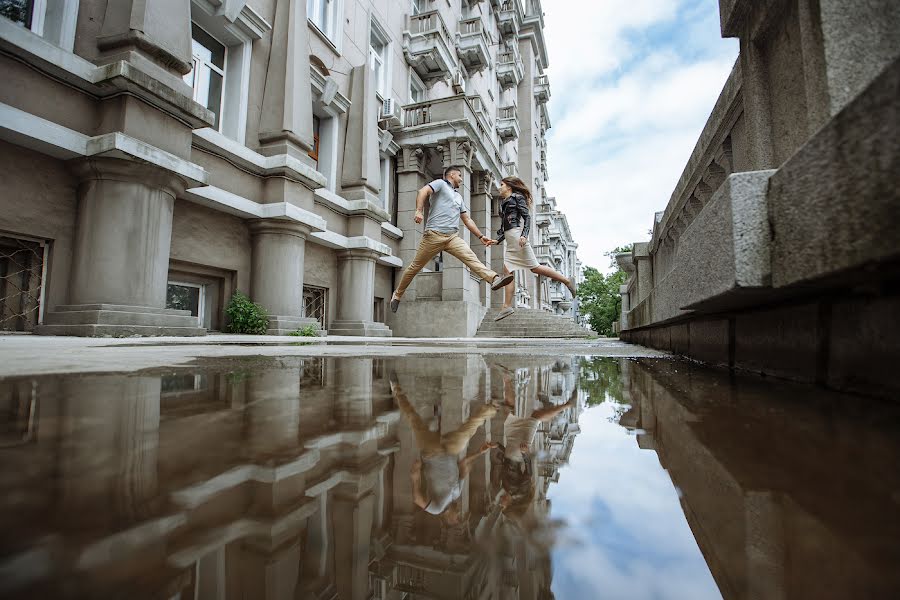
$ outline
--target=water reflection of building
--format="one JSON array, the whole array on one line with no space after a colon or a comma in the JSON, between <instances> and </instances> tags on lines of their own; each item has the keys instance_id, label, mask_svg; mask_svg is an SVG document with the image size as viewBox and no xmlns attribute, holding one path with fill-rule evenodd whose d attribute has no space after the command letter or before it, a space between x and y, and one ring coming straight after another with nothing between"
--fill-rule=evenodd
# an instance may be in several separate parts
<instances>
[{"instance_id":1,"label":"water reflection of building","mask_svg":"<svg viewBox=\"0 0 900 600\"><path fill-rule=\"evenodd\" d=\"M473 540L495 515L489 455L473 467L461 497L463 526L449 526L413 507L409 471L416 452L410 432L391 399L383 361L370 359L255 359L232 364L227 371L175 372L150 376L90 376L0 383L4 443L0 481L9 493L0 507L0 522L6 534L0 550L1 591L48 598L59 592L61 580L72 597L109 597L141 590L141 597L209 599L237 597L268 599L549 598L550 554L536 545L489 562ZM498 394L499 378L480 357L408 358L394 365L417 411L450 430L467 418L473 407ZM564 402L577 383L572 363L516 360L517 402L526 410L542 402ZM534 444L542 450L536 504L545 511L547 485L556 478L556 467L567 458L577 426L577 409L571 409L540 430ZM470 450L502 435L502 423L491 422L470 441Z\"/></svg>"},{"instance_id":2,"label":"water reflection of building","mask_svg":"<svg viewBox=\"0 0 900 600\"><path fill-rule=\"evenodd\" d=\"M684 514L720 590L725 599L850 598L896 598L900 585L900 545L900 521L897 503L900 475L895 462L900 450L896 408L870 404L861 412L857 399L818 389L754 380L732 381L728 375L680 363L622 360L620 364L629 409L619 423L635 430L639 447L654 451L679 491Z\"/></svg>"}]
</instances>

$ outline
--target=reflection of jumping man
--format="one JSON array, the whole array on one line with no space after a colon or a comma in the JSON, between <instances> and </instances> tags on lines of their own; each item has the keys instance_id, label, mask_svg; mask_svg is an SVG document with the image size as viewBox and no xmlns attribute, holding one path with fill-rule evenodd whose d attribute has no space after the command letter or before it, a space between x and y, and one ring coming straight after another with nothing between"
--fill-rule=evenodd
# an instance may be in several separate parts
<instances>
[{"instance_id":1,"label":"reflection of jumping man","mask_svg":"<svg viewBox=\"0 0 900 600\"><path fill-rule=\"evenodd\" d=\"M458 456L467 448L469 441L483 423L497 412L495 407L488 405L483 405L455 431L444 434L430 431L425 423L409 402L396 379L396 375L392 373L390 383L392 394L400 409L411 425L422 460L416 460L411 471L411 478L415 504L430 514L441 514L461 495L462 483L468 474L472 461L497 444L484 443L478 451L460 460ZM421 481L424 476L428 492L422 493ZM453 517L459 517L454 510Z\"/></svg>"}]
</instances>

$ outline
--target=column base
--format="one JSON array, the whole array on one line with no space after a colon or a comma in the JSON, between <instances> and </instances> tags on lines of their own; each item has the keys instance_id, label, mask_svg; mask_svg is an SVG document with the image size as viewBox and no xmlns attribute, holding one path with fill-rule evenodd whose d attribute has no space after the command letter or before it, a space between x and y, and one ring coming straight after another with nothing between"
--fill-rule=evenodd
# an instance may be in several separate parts
<instances>
[{"instance_id":1,"label":"column base","mask_svg":"<svg viewBox=\"0 0 900 600\"><path fill-rule=\"evenodd\" d=\"M386 324L366 321L345 320L333 321L328 331L330 335L360 336L373 337L392 337L392 331Z\"/></svg>"},{"instance_id":2,"label":"column base","mask_svg":"<svg viewBox=\"0 0 900 600\"><path fill-rule=\"evenodd\" d=\"M198 326L197 318L191 315L189 311L157 308L151 307L108 304L59 305L55 311L49 312L45 315L44 323L35 328L34 334L41 335L96 337L174 336L203 336L207 333L205 328Z\"/></svg>"},{"instance_id":3,"label":"column base","mask_svg":"<svg viewBox=\"0 0 900 600\"><path fill-rule=\"evenodd\" d=\"M317 336L323 336L327 333L321 329L320 323L317 319L310 317L302 317L269 315L269 326L266 333L268 335L287 335L298 330L311 326L315 328Z\"/></svg>"}]
</instances>

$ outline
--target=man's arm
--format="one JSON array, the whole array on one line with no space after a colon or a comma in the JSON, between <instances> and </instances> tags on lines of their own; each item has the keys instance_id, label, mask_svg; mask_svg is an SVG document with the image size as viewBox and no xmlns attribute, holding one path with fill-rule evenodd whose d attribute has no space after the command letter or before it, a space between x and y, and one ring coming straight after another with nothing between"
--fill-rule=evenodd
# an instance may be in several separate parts
<instances>
[{"instance_id":1,"label":"man's arm","mask_svg":"<svg viewBox=\"0 0 900 600\"><path fill-rule=\"evenodd\" d=\"M415 460L410 471L410 476L413 492L413 496L414 504L424 510L428 506L428 502L421 490L421 470L422 464L421 460Z\"/></svg>"},{"instance_id":2,"label":"man's arm","mask_svg":"<svg viewBox=\"0 0 900 600\"><path fill-rule=\"evenodd\" d=\"M460 474L460 480L465 479L470 471L471 463L477 458L492 448L496 448L498 444L494 442L495 443L484 443L479 450L479 451L471 455L467 456L458 462L458 466Z\"/></svg>"},{"instance_id":3,"label":"man's arm","mask_svg":"<svg viewBox=\"0 0 900 600\"><path fill-rule=\"evenodd\" d=\"M473 233L485 246L496 244L497 242L489 237L482 234L476 223L472 219L467 212L461 213L461 218L463 223L469 231Z\"/></svg>"},{"instance_id":4,"label":"man's arm","mask_svg":"<svg viewBox=\"0 0 900 600\"><path fill-rule=\"evenodd\" d=\"M424 213L423 215L425 201L430 198L434 191L428 183L418 191L416 199L416 210L414 219L417 224L421 223L424 219Z\"/></svg>"}]
</instances>

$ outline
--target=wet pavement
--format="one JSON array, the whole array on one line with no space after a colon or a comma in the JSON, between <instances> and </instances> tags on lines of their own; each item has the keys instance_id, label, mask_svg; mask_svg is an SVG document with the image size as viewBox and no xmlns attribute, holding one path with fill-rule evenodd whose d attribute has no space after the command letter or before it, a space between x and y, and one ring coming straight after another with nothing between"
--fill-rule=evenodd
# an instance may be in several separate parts
<instances>
[{"instance_id":1,"label":"wet pavement","mask_svg":"<svg viewBox=\"0 0 900 600\"><path fill-rule=\"evenodd\" d=\"M174 366L154 363L137 372L39 375L0 378L0 598L249 599L370 599L729 598L898 598L900 589L900 406L783 382L741 377L667 358L596 356L579 347L521 350L481 346L423 353L412 347L388 356L273 356L257 354L180 358Z\"/></svg>"}]
</instances>

